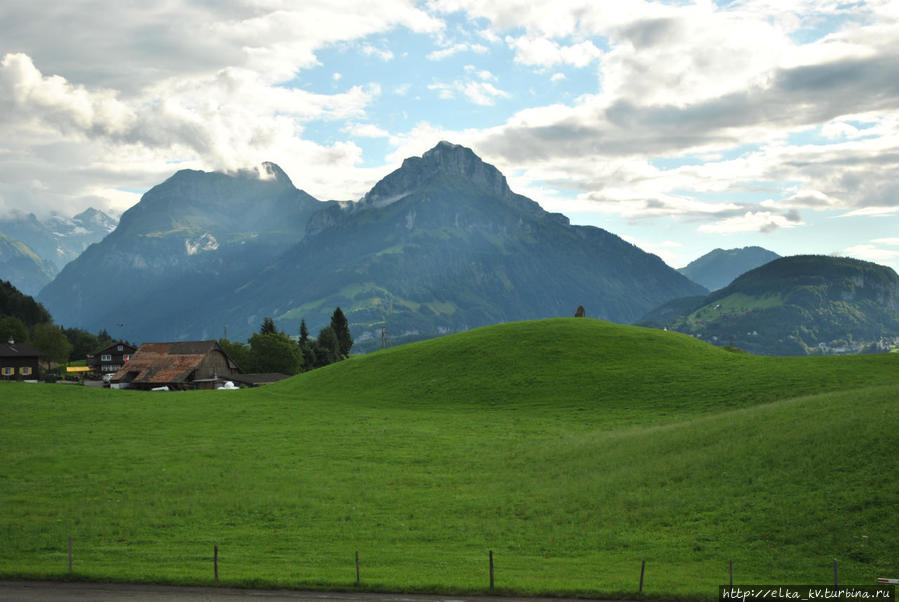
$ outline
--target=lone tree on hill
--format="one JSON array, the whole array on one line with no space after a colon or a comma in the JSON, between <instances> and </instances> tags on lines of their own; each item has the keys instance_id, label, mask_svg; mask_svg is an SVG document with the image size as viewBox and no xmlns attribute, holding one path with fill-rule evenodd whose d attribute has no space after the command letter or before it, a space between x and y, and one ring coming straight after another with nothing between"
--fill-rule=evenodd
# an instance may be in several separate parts
<instances>
[{"instance_id":1,"label":"lone tree on hill","mask_svg":"<svg viewBox=\"0 0 899 602\"><path fill-rule=\"evenodd\" d=\"M331 317L331 321L330 326L333 330L337 338L339 347L339 355L344 358L349 356L350 350L353 344L353 340L351 336L347 320L339 305L335 310Z\"/></svg>"},{"instance_id":2,"label":"lone tree on hill","mask_svg":"<svg viewBox=\"0 0 899 602\"><path fill-rule=\"evenodd\" d=\"M574 317L586 317L586 313L584 307L581 305L579 305L575 313Z\"/></svg>"}]
</instances>

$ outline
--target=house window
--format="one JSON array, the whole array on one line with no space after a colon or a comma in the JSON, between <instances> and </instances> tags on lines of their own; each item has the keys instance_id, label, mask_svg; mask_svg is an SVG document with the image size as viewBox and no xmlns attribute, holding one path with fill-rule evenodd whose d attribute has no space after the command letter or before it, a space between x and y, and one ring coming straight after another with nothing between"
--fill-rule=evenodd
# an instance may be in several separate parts
<instances>
[{"instance_id":1,"label":"house window","mask_svg":"<svg viewBox=\"0 0 899 602\"><path fill-rule=\"evenodd\" d=\"M102 354L101 357L101 361L111 361L111 359L112 359L110 354Z\"/></svg>"},{"instance_id":2,"label":"house window","mask_svg":"<svg viewBox=\"0 0 899 602\"><path fill-rule=\"evenodd\" d=\"M27 366L23 366L25 367L20 367L20 374L24 376L27 376L32 374L32 368Z\"/></svg>"},{"instance_id":3,"label":"house window","mask_svg":"<svg viewBox=\"0 0 899 602\"><path fill-rule=\"evenodd\" d=\"M130 355L127 355L127 354L123 356L123 362L128 362L130 359Z\"/></svg>"},{"instance_id":4,"label":"house window","mask_svg":"<svg viewBox=\"0 0 899 602\"><path fill-rule=\"evenodd\" d=\"M12 367L3 367L2 370L2 375L5 376L10 376L14 375L15 371L16 370Z\"/></svg>"},{"instance_id":5,"label":"house window","mask_svg":"<svg viewBox=\"0 0 899 602\"><path fill-rule=\"evenodd\" d=\"M118 345L117 347L117 351L123 351L123 347L122 345Z\"/></svg>"}]
</instances>

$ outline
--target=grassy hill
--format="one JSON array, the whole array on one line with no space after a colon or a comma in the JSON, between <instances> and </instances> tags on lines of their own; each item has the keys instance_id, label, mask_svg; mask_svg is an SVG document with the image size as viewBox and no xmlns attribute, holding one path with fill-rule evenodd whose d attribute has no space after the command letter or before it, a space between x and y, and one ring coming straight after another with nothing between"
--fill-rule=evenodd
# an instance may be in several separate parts
<instances>
[{"instance_id":1,"label":"grassy hill","mask_svg":"<svg viewBox=\"0 0 899 602\"><path fill-rule=\"evenodd\" d=\"M883 339L890 341L899 335L899 276L888 267L850 258L815 256L793 256L775 260L742 275L729 285L706 296L676 300L653 310L639 321L641 325L665 327L721 344L730 344L750 352L777 355L806 355L838 349L854 351Z\"/></svg>"},{"instance_id":2,"label":"grassy hill","mask_svg":"<svg viewBox=\"0 0 899 602\"><path fill-rule=\"evenodd\" d=\"M201 583L212 581L212 547L217 544L223 583L353 588L355 550L360 552L362 586L374 589L464 591L487 589L487 550L495 551L497 589L527 592L635 593L642 559L646 559L645 594L714 598L733 559L736 583L829 583L833 558L839 559L841 583L867 583L897 571L894 511L899 498L890 476L897 471L899 356L768 358L724 351L679 334L582 319L557 319L496 326L373 353L256 390L158 394L44 385L4 385L0 392L0 576L64 577L67 537L73 538L76 577Z\"/></svg>"}]
</instances>

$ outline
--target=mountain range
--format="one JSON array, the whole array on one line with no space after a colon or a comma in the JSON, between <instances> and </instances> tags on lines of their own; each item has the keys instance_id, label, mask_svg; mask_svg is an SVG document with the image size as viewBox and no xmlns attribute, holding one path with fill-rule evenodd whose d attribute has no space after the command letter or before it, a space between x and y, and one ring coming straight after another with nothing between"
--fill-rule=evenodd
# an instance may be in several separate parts
<instances>
[{"instance_id":1,"label":"mountain range","mask_svg":"<svg viewBox=\"0 0 899 602\"><path fill-rule=\"evenodd\" d=\"M726 286L736 278L748 271L780 257L778 254L757 246L723 250L718 248L696 259L678 270L682 274L711 291L717 290Z\"/></svg>"},{"instance_id":2,"label":"mountain range","mask_svg":"<svg viewBox=\"0 0 899 602\"><path fill-rule=\"evenodd\" d=\"M637 324L680 331L720 345L728 344L753 353L772 355L793 355L859 351L863 347L878 348L882 343L899 344L899 276L891 268L851 258L816 256L791 256L777 259L745 273L727 286L708 295L672 300L644 316Z\"/></svg>"},{"instance_id":3,"label":"mountain range","mask_svg":"<svg viewBox=\"0 0 899 602\"><path fill-rule=\"evenodd\" d=\"M0 218L0 276L14 284L18 289L30 295L35 295L58 274L65 265L76 258L91 244L99 241L116 228L117 220L105 213L92 207L72 217L65 217L55 213L41 220L32 213L16 213Z\"/></svg>"},{"instance_id":4,"label":"mountain range","mask_svg":"<svg viewBox=\"0 0 899 602\"><path fill-rule=\"evenodd\" d=\"M41 288L51 281L58 271L55 265L42 259L24 242L11 238L4 234L0 233L0 276L15 285L17 289L29 295L36 295Z\"/></svg>"},{"instance_id":5,"label":"mountain range","mask_svg":"<svg viewBox=\"0 0 899 602\"><path fill-rule=\"evenodd\" d=\"M510 190L504 176L465 147L442 142L420 157L411 157L356 202L319 201L295 187L282 170L270 162L258 169L227 174L182 170L146 193L139 203L124 213L116 230L69 264L38 296L58 322L140 341L227 337L245 339L270 315L282 329L294 335L303 317L312 330L326 325L334 306L342 306L357 342L355 350L370 350L387 341L397 343L502 321L570 315L582 304L590 316L628 323L670 299L708 292L656 258L599 227L572 226L564 215L545 212L537 203Z\"/></svg>"}]
</instances>

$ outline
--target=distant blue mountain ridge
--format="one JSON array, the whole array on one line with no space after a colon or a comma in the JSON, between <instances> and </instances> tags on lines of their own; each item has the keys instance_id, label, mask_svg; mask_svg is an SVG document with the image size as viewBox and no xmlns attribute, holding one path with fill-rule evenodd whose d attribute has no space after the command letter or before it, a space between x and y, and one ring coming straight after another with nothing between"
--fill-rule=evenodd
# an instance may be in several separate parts
<instances>
[{"instance_id":1,"label":"distant blue mountain ridge","mask_svg":"<svg viewBox=\"0 0 899 602\"><path fill-rule=\"evenodd\" d=\"M335 305L343 308L357 343L353 350L371 350L388 340L393 344L503 321L570 315L582 304L590 316L627 323L669 299L708 292L650 254L600 228L571 225L565 216L546 212L537 203L510 190L504 176L469 149L443 141L420 157L410 157L357 202L319 201L295 187L281 169L270 162L255 170L227 174L182 170L149 191L123 215L117 229L65 267L38 297L59 322L135 341L219 338L244 339L257 329L266 315L288 334L296 334L302 318L312 330L327 325Z\"/></svg>"},{"instance_id":2,"label":"distant blue mountain ridge","mask_svg":"<svg viewBox=\"0 0 899 602\"><path fill-rule=\"evenodd\" d=\"M718 248L696 259L678 270L682 274L711 291L717 290L726 286L739 276L757 267L779 258L778 254L758 246L741 247L726 250Z\"/></svg>"}]
</instances>

